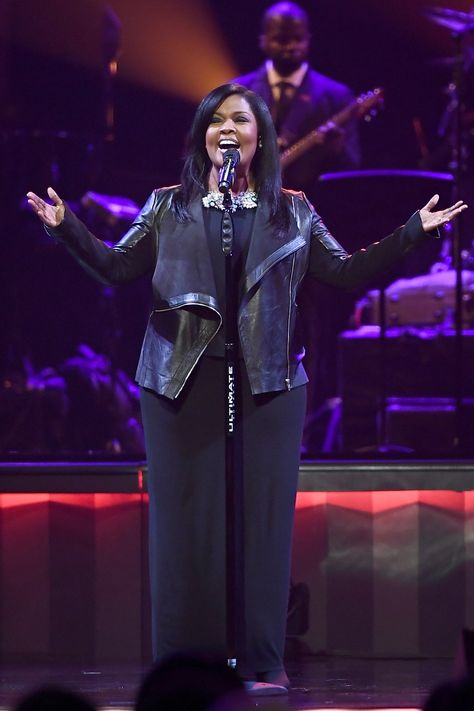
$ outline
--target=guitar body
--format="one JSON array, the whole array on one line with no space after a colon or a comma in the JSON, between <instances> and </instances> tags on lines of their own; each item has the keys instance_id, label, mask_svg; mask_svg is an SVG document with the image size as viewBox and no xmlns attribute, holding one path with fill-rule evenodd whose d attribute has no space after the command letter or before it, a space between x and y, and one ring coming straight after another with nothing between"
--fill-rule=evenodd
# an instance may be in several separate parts
<instances>
[{"instance_id":1,"label":"guitar body","mask_svg":"<svg viewBox=\"0 0 474 711\"><path fill-rule=\"evenodd\" d=\"M349 102L346 106L336 113L323 123L310 131L304 136L284 150L281 155L281 164L284 169L306 154L313 147L324 144L326 134L329 130L342 128L355 119L359 119L370 115L379 108L383 101L383 92L381 88L377 88L372 91L361 95L354 100Z\"/></svg>"}]
</instances>

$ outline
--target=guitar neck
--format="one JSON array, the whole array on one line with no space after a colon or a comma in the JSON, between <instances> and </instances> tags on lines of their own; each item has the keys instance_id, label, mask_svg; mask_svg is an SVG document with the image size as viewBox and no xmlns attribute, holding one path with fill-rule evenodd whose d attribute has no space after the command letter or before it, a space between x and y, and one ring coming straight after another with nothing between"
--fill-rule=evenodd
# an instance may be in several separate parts
<instances>
[{"instance_id":1,"label":"guitar neck","mask_svg":"<svg viewBox=\"0 0 474 711\"><path fill-rule=\"evenodd\" d=\"M337 127L344 125L354 115L358 113L358 101L354 101L331 118L329 122L318 127L304 137L282 152L280 159L281 165L284 169L311 148L316 145L321 145L324 141L324 129L329 123Z\"/></svg>"}]
</instances>

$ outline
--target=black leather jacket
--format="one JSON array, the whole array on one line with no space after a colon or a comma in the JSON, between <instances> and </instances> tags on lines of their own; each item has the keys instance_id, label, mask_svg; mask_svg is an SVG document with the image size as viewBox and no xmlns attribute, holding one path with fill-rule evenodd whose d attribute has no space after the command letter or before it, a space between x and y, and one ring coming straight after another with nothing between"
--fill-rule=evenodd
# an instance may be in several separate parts
<instances>
[{"instance_id":1,"label":"black leather jacket","mask_svg":"<svg viewBox=\"0 0 474 711\"><path fill-rule=\"evenodd\" d=\"M171 399L179 395L196 364L222 324L221 308L218 302L200 202L193 203L191 212L194 221L178 224L168 206L175 190L175 186L154 191L124 237L112 248L92 235L81 221L67 208L64 220L58 228L49 231L97 278L114 286L152 271L153 304L140 356L136 377L139 384ZM290 201L292 217L290 230L284 238L278 237L268 221L268 208L262 203L257 208L246 263L238 316L240 344L253 394L290 389L295 385L295 375L304 354L303 340L298 327L297 294L303 279L309 274L324 283L349 288L359 287L383 269L391 265L418 242L429 238L422 230L419 214L415 213L406 224L384 239L350 255L336 242L303 194L284 190L285 198Z\"/></svg>"}]
</instances>

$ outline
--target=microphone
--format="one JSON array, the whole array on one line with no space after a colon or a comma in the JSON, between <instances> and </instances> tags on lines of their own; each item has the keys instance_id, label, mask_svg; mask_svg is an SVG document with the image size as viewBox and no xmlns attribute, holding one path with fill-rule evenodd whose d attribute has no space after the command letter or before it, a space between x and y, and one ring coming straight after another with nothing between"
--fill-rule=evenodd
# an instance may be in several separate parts
<instances>
[{"instance_id":1,"label":"microphone","mask_svg":"<svg viewBox=\"0 0 474 711\"><path fill-rule=\"evenodd\" d=\"M225 193L229 191L233 183L235 176L235 168L239 162L240 158L239 150L235 149L229 149L224 152L223 159L223 164L219 172L218 186L220 193Z\"/></svg>"}]
</instances>

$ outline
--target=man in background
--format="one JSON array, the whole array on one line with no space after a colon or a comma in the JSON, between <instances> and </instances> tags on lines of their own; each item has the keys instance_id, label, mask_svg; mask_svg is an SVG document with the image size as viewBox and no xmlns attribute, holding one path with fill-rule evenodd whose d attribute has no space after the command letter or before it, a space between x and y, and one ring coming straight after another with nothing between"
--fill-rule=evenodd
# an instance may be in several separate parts
<instances>
[{"instance_id":1,"label":"man in background","mask_svg":"<svg viewBox=\"0 0 474 711\"><path fill-rule=\"evenodd\" d=\"M331 125L331 119L354 101L354 95L348 87L322 74L310 67L308 61L311 39L308 14L296 3L283 1L272 5L263 13L259 46L266 59L256 70L232 80L249 88L262 96L271 110L281 149L284 184L303 191L318 210L317 185L319 175L326 172L356 169L361 160L357 120L352 117L339 126ZM331 288L308 281L300 296L299 303L304 329L308 336L305 365L310 381L308 392L308 413L302 451L309 456L322 450L325 439L325 431L337 391L337 333L344 328L352 302L346 295L334 294ZM324 126L322 142L307 149L297 158L288 163L287 149L315 129ZM310 308L317 300L319 309Z\"/></svg>"},{"instance_id":2,"label":"man in background","mask_svg":"<svg viewBox=\"0 0 474 711\"><path fill-rule=\"evenodd\" d=\"M278 2L267 9L263 15L259 45L267 60L258 69L233 80L260 94L270 107L282 152L316 128L324 125L355 99L348 87L312 69L307 62L311 38L308 15L303 8L292 2ZM308 150L285 169L285 183L306 191L311 200L312 188L319 175L324 172L357 168L360 162L360 152L357 122L352 119L338 129L329 125L323 143Z\"/></svg>"}]
</instances>

